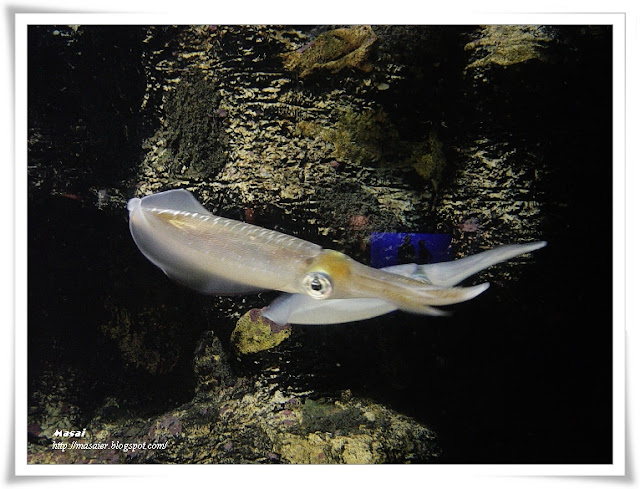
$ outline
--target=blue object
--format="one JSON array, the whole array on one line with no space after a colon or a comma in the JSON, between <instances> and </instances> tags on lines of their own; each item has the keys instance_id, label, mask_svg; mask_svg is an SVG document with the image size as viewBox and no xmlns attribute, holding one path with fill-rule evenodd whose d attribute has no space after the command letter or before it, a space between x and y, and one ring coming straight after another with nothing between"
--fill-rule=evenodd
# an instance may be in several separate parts
<instances>
[{"instance_id":1,"label":"blue object","mask_svg":"<svg viewBox=\"0 0 640 489\"><path fill-rule=\"evenodd\" d=\"M377 233L371 233L370 245L371 255L371 267L379 268L407 263L427 264L451 260L449 247L451 242L451 235L447 234L396 233Z\"/></svg>"}]
</instances>

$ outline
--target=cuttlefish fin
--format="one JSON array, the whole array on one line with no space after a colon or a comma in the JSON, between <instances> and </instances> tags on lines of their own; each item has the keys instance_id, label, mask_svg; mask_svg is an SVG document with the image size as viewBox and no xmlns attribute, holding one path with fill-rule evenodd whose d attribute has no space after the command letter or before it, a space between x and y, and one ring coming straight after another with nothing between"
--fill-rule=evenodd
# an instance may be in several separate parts
<instances>
[{"instance_id":1,"label":"cuttlefish fin","mask_svg":"<svg viewBox=\"0 0 640 489\"><path fill-rule=\"evenodd\" d=\"M194 213L211 217L215 217L200 204L191 193L183 189L175 189L141 198L130 199L127 205L130 217L130 229L133 239L143 255L173 280L200 293L224 295L253 293L265 290L260 288L219 276L215 276L208 272L202 262L202 257L198 257L190 245L181 234L158 225L158 219L151 210L165 210Z\"/></svg>"},{"instance_id":2,"label":"cuttlefish fin","mask_svg":"<svg viewBox=\"0 0 640 489\"><path fill-rule=\"evenodd\" d=\"M513 244L500 246L496 248L463 258L454 261L423 265L419 265L417 272L412 276L416 278L422 277L432 284L439 287L451 287L459 283L478 272L498 263L502 262L526 253L532 252L547 245L546 241L539 241L525 244Z\"/></svg>"},{"instance_id":3,"label":"cuttlefish fin","mask_svg":"<svg viewBox=\"0 0 640 489\"><path fill-rule=\"evenodd\" d=\"M131 211L132 206L139 204L142 209L167 209L200 214L210 216L214 215L200 204L194 196L188 191L184 189L173 189L148 196L138 199L132 199L127 203L127 208Z\"/></svg>"}]
</instances>

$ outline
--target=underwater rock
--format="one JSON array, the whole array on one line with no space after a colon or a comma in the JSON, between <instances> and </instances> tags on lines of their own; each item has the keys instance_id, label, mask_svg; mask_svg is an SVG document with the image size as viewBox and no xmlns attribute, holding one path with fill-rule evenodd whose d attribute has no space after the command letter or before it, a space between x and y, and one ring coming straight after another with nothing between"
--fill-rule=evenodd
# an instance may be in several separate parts
<instances>
[{"instance_id":1,"label":"underwater rock","mask_svg":"<svg viewBox=\"0 0 640 489\"><path fill-rule=\"evenodd\" d=\"M58 457L57 462L73 461L78 462L92 460L96 463L245 463L328 464L425 463L437 461L440 451L433 431L409 418L378 404L353 397L346 399L309 399L303 394L282 390L264 378L250 382L243 380L232 387L222 387L208 396L197 396L193 401L145 422L132 426L122 435L122 425L96 423L91 430L90 441L106 443L117 437L123 443L136 443L145 445L136 451L120 451L114 454L70 450ZM42 461L50 447L41 447L33 460Z\"/></svg>"},{"instance_id":2,"label":"underwater rock","mask_svg":"<svg viewBox=\"0 0 640 489\"><path fill-rule=\"evenodd\" d=\"M152 307L129 307L117 306L110 301L106 306L110 312L109 320L100 325L100 332L109 339L115 342L117 348L125 365L146 371L152 374L168 372L174 368L180 357L184 352L180 332L182 325L179 318L180 313L164 304L156 305Z\"/></svg>"},{"instance_id":3,"label":"underwater rock","mask_svg":"<svg viewBox=\"0 0 640 489\"><path fill-rule=\"evenodd\" d=\"M225 135L221 119L224 109L219 108L220 94L213 82L201 76L186 76L182 83L178 84L167 100L165 110L166 117L161 134L165 149L158 163L166 167L171 173L190 178L213 178L224 167L227 157L225 150Z\"/></svg>"},{"instance_id":4,"label":"underwater rock","mask_svg":"<svg viewBox=\"0 0 640 489\"><path fill-rule=\"evenodd\" d=\"M301 85L292 74L284 71L278 61L281 52L293 50L310 37L296 29L259 26L240 26L222 27L212 31L191 26L171 33L171 49L149 59L148 70L155 83L148 86L149 100L155 100L163 122L145 146L146 153L138 169L135 195L142 196L165 189L182 187L192 189L207 208L236 219L244 217L246 207L252 209L259 225L272 228L286 220L289 224L287 232L366 260L368 241L366 232L353 233L350 229L350 216L369 214L371 223L387 230L403 229L416 231L427 222L433 199L431 180L415 182L417 167L424 167L410 140L393 144L394 121L380 104L372 103L372 94L380 92L370 78L355 77L347 73L339 81L329 79L321 90ZM187 165L175 163L175 144L170 144L167 135L181 130L164 121L179 121L198 110L175 106L178 113L167 115L165 102L173 99L181 84L194 79L195 73L200 73L210 90L219 92L219 99L209 93L207 107L217 118L214 126L222 131L215 138L218 154L227 158L223 168L213 165L210 173L196 171ZM193 129L203 134L190 136L192 141L206 141L210 134L203 125L193 125ZM343 199L351 196L359 209L344 209ZM348 138L355 133L362 135L359 143L348 148ZM366 136L372 127L378 140L366 145ZM183 97L186 104L197 104L197 97ZM383 67L383 73L377 76L385 79L393 67ZM343 156L339 159L333 156L337 146ZM427 142L429 135L424 133L419 139ZM159 94L155 84L162 86L163 93ZM151 36L159 36L159 31L151 30ZM399 148L398 156L388 148Z\"/></svg>"},{"instance_id":5,"label":"underwater rock","mask_svg":"<svg viewBox=\"0 0 640 489\"><path fill-rule=\"evenodd\" d=\"M231 343L238 354L245 355L262 351L273 348L281 343L290 336L292 330L288 327L280 327L262 316L259 309L252 309L246 313L237 321L236 326L231 335Z\"/></svg>"},{"instance_id":6,"label":"underwater rock","mask_svg":"<svg viewBox=\"0 0 640 489\"><path fill-rule=\"evenodd\" d=\"M465 50L473 52L472 56L476 59L468 64L466 69L473 69L491 65L508 66L532 60L548 61L548 55L547 50L550 42L554 42L554 37L549 32L549 27L541 26L515 25L491 25L482 27L481 36L463 46Z\"/></svg>"},{"instance_id":7,"label":"underwater rock","mask_svg":"<svg viewBox=\"0 0 640 489\"><path fill-rule=\"evenodd\" d=\"M437 461L441 453L435 433L425 425L380 404L345 391L319 397L292 382L292 376L285 373L278 375L280 368L263 366L247 377L237 377L232 373L222 343L212 332L205 334L195 354L194 367L198 381L193 399L177 407L152 416L95 417L86 425L86 435L78 442L103 448L52 450L52 438L30 446L29 463L93 463L104 464L127 463L181 463L202 464L217 463L310 464L430 463ZM33 432L41 432L40 428L34 426Z\"/></svg>"},{"instance_id":8,"label":"underwater rock","mask_svg":"<svg viewBox=\"0 0 640 489\"><path fill-rule=\"evenodd\" d=\"M339 120L331 126L323 127L304 121L298 124L296 131L303 135L319 137L331 144L333 148L331 155L338 161L346 161L359 165L379 168L404 169L412 169L427 182L431 183L433 190L437 189L447 164L443 144L435 130L430 130L421 141L410 141L402 137L397 127L383 109L365 109L359 112L348 109L343 112Z\"/></svg>"},{"instance_id":9,"label":"underwater rock","mask_svg":"<svg viewBox=\"0 0 640 489\"><path fill-rule=\"evenodd\" d=\"M549 174L540 135L545 129L539 127L542 103L562 83L553 65L559 53L556 28L546 26L482 26L469 33L464 48L465 59L461 68L462 82L465 88L465 97L453 103L454 111L460 115L458 121L454 121L465 135L458 140L450 153L447 182L439 188L440 197L435 206L439 230L453 234L452 247L455 256L460 257L510 241L529 239L542 234L544 196L539 189ZM519 261L515 260L496 269L482 272L481 280L494 280L494 273L501 275L497 283L516 279L524 270L518 267Z\"/></svg>"},{"instance_id":10,"label":"underwater rock","mask_svg":"<svg viewBox=\"0 0 640 489\"><path fill-rule=\"evenodd\" d=\"M435 461L440 453L435 442L435 434L427 428L418 426L410 419L392 412L377 404L356 400L328 401L307 399L299 409L292 411L292 417L300 422L300 428L284 433L278 438L275 450L287 462L299 464L359 464L423 462ZM394 450L398 450L404 454L399 458Z\"/></svg>"},{"instance_id":11,"label":"underwater rock","mask_svg":"<svg viewBox=\"0 0 640 489\"><path fill-rule=\"evenodd\" d=\"M225 349L218 337L213 332L208 331L202 337L195 351L193 365L197 383L196 391L199 392L203 390L208 391L215 390L221 387L230 386L236 383L236 378L229 364L227 354Z\"/></svg>"},{"instance_id":12,"label":"underwater rock","mask_svg":"<svg viewBox=\"0 0 640 489\"><path fill-rule=\"evenodd\" d=\"M437 132L434 130L428 134L427 140L412 145L412 154L408 156L407 161L416 171L420 176L431 183L436 192L438 189L444 172L447 167L447 160L445 154L444 142L438 137Z\"/></svg>"},{"instance_id":13,"label":"underwater rock","mask_svg":"<svg viewBox=\"0 0 640 489\"><path fill-rule=\"evenodd\" d=\"M289 53L282 55L284 67L290 71L296 72L300 78L306 78L317 73L326 72L333 74L337 73L345 68L354 68L366 72L371 71L372 67L369 61L373 46L377 38L370 26L356 26L328 31L320 35L301 48Z\"/></svg>"},{"instance_id":14,"label":"underwater rock","mask_svg":"<svg viewBox=\"0 0 640 489\"><path fill-rule=\"evenodd\" d=\"M365 110L361 112L345 111L336 124L330 127L319 129L319 135L325 140L333 145L333 151L330 155L342 161L349 161L356 164L370 166L379 166L395 160L399 149L399 137L398 130L394 127L387 114L381 109L375 110Z\"/></svg>"}]
</instances>

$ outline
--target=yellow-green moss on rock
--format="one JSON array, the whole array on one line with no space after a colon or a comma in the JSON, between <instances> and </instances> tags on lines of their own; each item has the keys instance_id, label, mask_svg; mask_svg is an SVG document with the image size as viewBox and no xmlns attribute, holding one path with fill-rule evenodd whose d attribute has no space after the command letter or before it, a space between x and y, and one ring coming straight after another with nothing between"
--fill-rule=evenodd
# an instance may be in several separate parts
<instances>
[{"instance_id":1,"label":"yellow-green moss on rock","mask_svg":"<svg viewBox=\"0 0 640 489\"><path fill-rule=\"evenodd\" d=\"M274 328L274 324L262 317L259 309L253 309L241 317L237 322L234 330L231 336L231 341L237 353L243 355L255 353L273 348L281 343L291 335L291 328Z\"/></svg>"},{"instance_id":2,"label":"yellow-green moss on rock","mask_svg":"<svg viewBox=\"0 0 640 489\"><path fill-rule=\"evenodd\" d=\"M368 434L356 434L348 436L340 435L333 436L321 433L310 433L305 436L286 433L281 437L279 451L283 459L290 463L297 464L372 464L386 462L381 449L383 445Z\"/></svg>"},{"instance_id":3,"label":"yellow-green moss on rock","mask_svg":"<svg viewBox=\"0 0 640 489\"><path fill-rule=\"evenodd\" d=\"M408 160L417 173L425 179L432 182L436 189L446 165L446 160L443 143L437 136L436 132L432 131L429 135L426 141L416 144L411 155Z\"/></svg>"},{"instance_id":4,"label":"yellow-green moss on rock","mask_svg":"<svg viewBox=\"0 0 640 489\"><path fill-rule=\"evenodd\" d=\"M313 40L307 45L295 51L282 55L284 67L288 70L297 73L300 78L305 78L315 73L324 72L335 74L345 68L353 68L368 72L372 69L369 59L376 37L370 26L365 25L327 31Z\"/></svg>"},{"instance_id":5,"label":"yellow-green moss on rock","mask_svg":"<svg viewBox=\"0 0 640 489\"><path fill-rule=\"evenodd\" d=\"M542 26L510 25L492 25L483 27L479 38L465 45L465 50L477 52L475 60L468 64L467 69L486 67L490 65L508 66L535 59L542 61L548 59L544 49L553 40Z\"/></svg>"},{"instance_id":6,"label":"yellow-green moss on rock","mask_svg":"<svg viewBox=\"0 0 640 489\"><path fill-rule=\"evenodd\" d=\"M107 304L110 314L110 319L99 326L101 333L115 342L125 364L137 368L145 370L153 375L171 371L175 366L183 352L183 346L179 340L182 328L178 310L161 304L153 307L145 307L138 309L124 307L109 303Z\"/></svg>"},{"instance_id":7,"label":"yellow-green moss on rock","mask_svg":"<svg viewBox=\"0 0 640 489\"><path fill-rule=\"evenodd\" d=\"M334 148L332 156L340 160L345 160L358 164L363 164L367 166L376 166L380 165L397 157L399 136L397 129L390 120L386 112L381 109L371 109L360 113L350 110L346 111L334 126L321 130L320 134L323 139L333 144Z\"/></svg>"},{"instance_id":8,"label":"yellow-green moss on rock","mask_svg":"<svg viewBox=\"0 0 640 489\"><path fill-rule=\"evenodd\" d=\"M360 113L348 109L333 126L323 128L314 122L302 121L296 126L296 133L308 137L320 137L333 145L332 157L340 161L344 161L359 165L377 167L411 167L422 177L437 187L446 165L444 146L436 131L432 130L425 134L425 139L418 141L403 140L400 132L383 109L375 108Z\"/></svg>"}]
</instances>

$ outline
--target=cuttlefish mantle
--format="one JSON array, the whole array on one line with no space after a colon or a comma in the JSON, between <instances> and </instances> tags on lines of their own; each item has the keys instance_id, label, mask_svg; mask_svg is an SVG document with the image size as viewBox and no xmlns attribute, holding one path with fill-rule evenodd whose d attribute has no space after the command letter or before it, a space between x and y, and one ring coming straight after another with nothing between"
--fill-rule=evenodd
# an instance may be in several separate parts
<instances>
[{"instance_id":1,"label":"cuttlefish mantle","mask_svg":"<svg viewBox=\"0 0 640 489\"><path fill-rule=\"evenodd\" d=\"M545 246L545 241L518 245L507 245L451 262L422 265L413 264L377 269L366 266L337 251L324 249L320 246L298 238L242 222L215 216L205 209L190 192L180 189L129 200L130 231L137 246L146 257L174 280L199 292L218 295L245 294L268 290L277 290L285 293L264 310L262 315L278 324L334 324L371 318L396 310L428 315L439 315L443 312L434 307L458 303L472 299L487 289L488 283L467 287L456 286L464 279L492 265Z\"/></svg>"}]
</instances>

